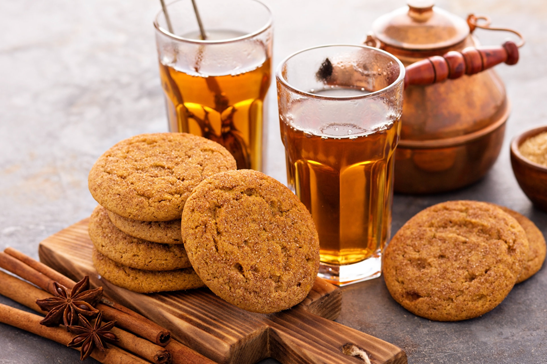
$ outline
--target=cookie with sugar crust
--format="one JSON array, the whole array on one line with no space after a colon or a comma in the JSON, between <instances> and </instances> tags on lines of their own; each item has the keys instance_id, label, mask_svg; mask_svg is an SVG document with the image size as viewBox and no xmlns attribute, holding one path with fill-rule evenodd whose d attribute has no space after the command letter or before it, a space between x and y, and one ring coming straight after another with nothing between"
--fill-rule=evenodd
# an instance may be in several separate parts
<instances>
[{"instance_id":1,"label":"cookie with sugar crust","mask_svg":"<svg viewBox=\"0 0 547 364\"><path fill-rule=\"evenodd\" d=\"M202 180L217 173L236 169L236 161L228 151L221 145L205 138L185 133L159 133L138 135L119 142L103 154L92 167L88 179L89 190L98 203L116 214L130 219L142 221L167 221L180 219L185 202L192 191Z\"/></svg>"},{"instance_id":2,"label":"cookie with sugar crust","mask_svg":"<svg viewBox=\"0 0 547 364\"><path fill-rule=\"evenodd\" d=\"M186 203L182 217L182 236L190 262L206 286L218 296L233 305L252 312L271 313L287 309L301 302L312 288L319 268L319 239L312 217L306 208L288 188L276 180L260 172L249 170L240 170L220 173L206 179L196 187Z\"/></svg>"},{"instance_id":3,"label":"cookie with sugar crust","mask_svg":"<svg viewBox=\"0 0 547 364\"><path fill-rule=\"evenodd\" d=\"M499 208L491 204L473 201L450 201L432 206L418 213L405 224L392 239L383 254L383 276L388 289L393 298L405 308L416 315L438 321L455 321L469 319L485 314L502 302L517 281L525 264L528 248L528 242L525 232L517 221Z\"/></svg>"}]
</instances>

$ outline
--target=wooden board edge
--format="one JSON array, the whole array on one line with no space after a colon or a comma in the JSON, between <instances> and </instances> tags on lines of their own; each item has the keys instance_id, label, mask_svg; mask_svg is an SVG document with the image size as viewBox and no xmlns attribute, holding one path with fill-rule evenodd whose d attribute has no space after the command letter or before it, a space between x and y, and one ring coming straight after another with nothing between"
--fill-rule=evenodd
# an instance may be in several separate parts
<instances>
[{"instance_id":1,"label":"wooden board edge","mask_svg":"<svg viewBox=\"0 0 547 364\"><path fill-rule=\"evenodd\" d=\"M273 358L284 363L314 363L319 362L327 364L354 364L363 363L362 359L346 355L342 352L342 347L347 344L352 344L366 352L373 364L408 364L407 357L405 351L395 345L360 331L315 315L301 309L294 309L277 315L271 318L270 329L270 353Z\"/></svg>"}]
</instances>

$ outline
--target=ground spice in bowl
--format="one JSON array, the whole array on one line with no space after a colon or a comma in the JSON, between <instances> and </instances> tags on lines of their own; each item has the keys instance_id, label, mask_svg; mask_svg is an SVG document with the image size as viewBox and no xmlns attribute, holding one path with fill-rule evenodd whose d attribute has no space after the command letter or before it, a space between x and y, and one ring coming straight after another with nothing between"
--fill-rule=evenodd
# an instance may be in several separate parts
<instances>
[{"instance_id":1,"label":"ground spice in bowl","mask_svg":"<svg viewBox=\"0 0 547 364\"><path fill-rule=\"evenodd\" d=\"M519 151L522 155L524 157L530 161L541 165L547 167L547 132L544 132L529 138L519 147Z\"/></svg>"}]
</instances>

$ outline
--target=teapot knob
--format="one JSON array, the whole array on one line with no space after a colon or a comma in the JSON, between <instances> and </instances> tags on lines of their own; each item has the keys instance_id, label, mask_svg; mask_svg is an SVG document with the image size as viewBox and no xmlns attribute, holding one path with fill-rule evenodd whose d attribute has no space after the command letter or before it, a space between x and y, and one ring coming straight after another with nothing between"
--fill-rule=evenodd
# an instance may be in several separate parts
<instances>
[{"instance_id":1,"label":"teapot knob","mask_svg":"<svg viewBox=\"0 0 547 364\"><path fill-rule=\"evenodd\" d=\"M407 4L410 8L419 9L423 9L432 8L435 4L434 0L407 0Z\"/></svg>"},{"instance_id":2,"label":"teapot knob","mask_svg":"<svg viewBox=\"0 0 547 364\"><path fill-rule=\"evenodd\" d=\"M435 5L434 0L407 0L407 4L409 7L408 15L414 20L418 22L424 22L428 20L433 14L433 6Z\"/></svg>"}]
</instances>

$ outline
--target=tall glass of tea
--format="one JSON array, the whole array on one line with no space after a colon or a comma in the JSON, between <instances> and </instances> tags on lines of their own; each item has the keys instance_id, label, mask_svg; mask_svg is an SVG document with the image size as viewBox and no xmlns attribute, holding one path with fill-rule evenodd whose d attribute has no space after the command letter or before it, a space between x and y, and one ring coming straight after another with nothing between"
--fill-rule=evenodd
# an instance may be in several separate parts
<instances>
[{"instance_id":1,"label":"tall glass of tea","mask_svg":"<svg viewBox=\"0 0 547 364\"><path fill-rule=\"evenodd\" d=\"M196 0L204 34L202 35L196 13L191 0L179 0L167 6L167 18L162 10L155 19L156 36L161 82L164 91L170 131L190 133L208 138L221 144L229 150L236 159L238 168L263 170L264 104L271 80L272 32L272 18L269 9L257 0Z\"/></svg>"},{"instance_id":2,"label":"tall glass of tea","mask_svg":"<svg viewBox=\"0 0 547 364\"><path fill-rule=\"evenodd\" d=\"M387 52L370 47L347 45L326 45L301 51L290 56L282 62L276 74L281 135L285 147L288 184L310 211L319 234L321 263L319 276L341 286L377 277L381 275L381 253L390 235L394 156L400 133L405 69L401 62Z\"/></svg>"}]
</instances>

